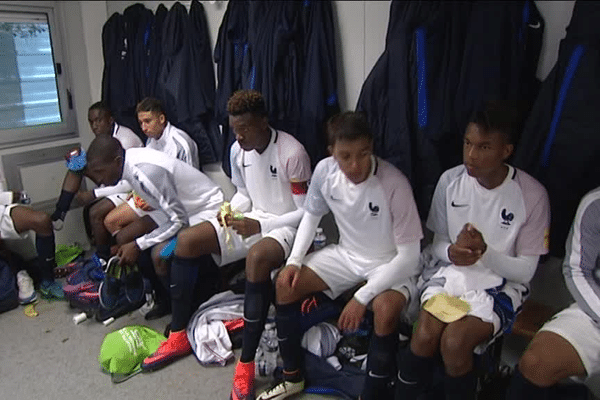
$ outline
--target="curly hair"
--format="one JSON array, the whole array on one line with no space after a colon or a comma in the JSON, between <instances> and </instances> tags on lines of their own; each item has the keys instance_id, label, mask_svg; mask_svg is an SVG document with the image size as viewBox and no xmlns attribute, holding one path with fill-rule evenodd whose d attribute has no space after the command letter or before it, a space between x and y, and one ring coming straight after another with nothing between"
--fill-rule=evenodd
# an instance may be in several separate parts
<instances>
[{"instance_id":1,"label":"curly hair","mask_svg":"<svg viewBox=\"0 0 600 400\"><path fill-rule=\"evenodd\" d=\"M232 95L228 101L227 106L227 111L229 115L236 116L248 113L263 117L267 116L266 104L262 95L260 92L252 90L239 90Z\"/></svg>"}]
</instances>

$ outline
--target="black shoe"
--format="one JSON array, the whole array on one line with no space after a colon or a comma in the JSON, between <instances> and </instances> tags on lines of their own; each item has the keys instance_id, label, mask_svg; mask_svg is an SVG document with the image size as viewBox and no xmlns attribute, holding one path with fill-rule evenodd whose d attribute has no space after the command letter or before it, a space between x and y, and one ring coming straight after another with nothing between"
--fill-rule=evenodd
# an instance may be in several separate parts
<instances>
[{"instance_id":1,"label":"black shoe","mask_svg":"<svg viewBox=\"0 0 600 400\"><path fill-rule=\"evenodd\" d=\"M145 319L148 320L152 320L160 318L171 313L171 307L169 303L168 302L165 302L161 303L156 303L152 309L145 315Z\"/></svg>"}]
</instances>

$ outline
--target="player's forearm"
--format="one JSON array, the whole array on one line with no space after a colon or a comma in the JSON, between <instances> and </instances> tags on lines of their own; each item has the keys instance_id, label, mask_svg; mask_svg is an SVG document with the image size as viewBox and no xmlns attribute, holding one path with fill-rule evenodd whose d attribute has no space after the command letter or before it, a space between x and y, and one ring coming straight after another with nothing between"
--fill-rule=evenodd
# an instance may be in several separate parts
<instances>
[{"instance_id":1,"label":"player's forearm","mask_svg":"<svg viewBox=\"0 0 600 400\"><path fill-rule=\"evenodd\" d=\"M531 280L535 272L539 260L539 256L523 256L513 257L497 251L490 246L488 246L481 259L483 265L509 281L525 284Z\"/></svg>"},{"instance_id":2,"label":"player's forearm","mask_svg":"<svg viewBox=\"0 0 600 400\"><path fill-rule=\"evenodd\" d=\"M252 205L252 202L250 198L246 189L242 188L237 188L237 190L230 202L232 209L242 213L246 212L250 210Z\"/></svg>"},{"instance_id":3,"label":"player's forearm","mask_svg":"<svg viewBox=\"0 0 600 400\"><path fill-rule=\"evenodd\" d=\"M297 266L301 266L304 258L313 240L317 228L322 217L310 213L305 211L302 216L290 255L287 261L287 264L292 264Z\"/></svg>"},{"instance_id":4,"label":"player's forearm","mask_svg":"<svg viewBox=\"0 0 600 400\"><path fill-rule=\"evenodd\" d=\"M124 180L120 180L116 185L96 188L93 191L96 198L104 197L120 193L126 193L132 190L131 186L128 182Z\"/></svg>"},{"instance_id":5,"label":"player's forearm","mask_svg":"<svg viewBox=\"0 0 600 400\"><path fill-rule=\"evenodd\" d=\"M387 263L379 267L388 272L370 279L355 293L354 298L359 302L365 305L369 303L374 297L398 284L418 275L420 272L419 258L420 254L420 242L416 241L404 244L397 245L397 254Z\"/></svg>"},{"instance_id":6,"label":"player's forearm","mask_svg":"<svg viewBox=\"0 0 600 400\"><path fill-rule=\"evenodd\" d=\"M451 244L450 239L442 235L434 234L434 237L432 245L433 253L437 258L446 262L451 263L448 254L448 249Z\"/></svg>"},{"instance_id":7,"label":"player's forearm","mask_svg":"<svg viewBox=\"0 0 600 400\"><path fill-rule=\"evenodd\" d=\"M261 232L264 234L269 232L274 229L286 226L293 227L297 227L303 217L304 211L303 209L297 209L293 211L279 216L277 216L266 218L257 218L261 226Z\"/></svg>"}]
</instances>

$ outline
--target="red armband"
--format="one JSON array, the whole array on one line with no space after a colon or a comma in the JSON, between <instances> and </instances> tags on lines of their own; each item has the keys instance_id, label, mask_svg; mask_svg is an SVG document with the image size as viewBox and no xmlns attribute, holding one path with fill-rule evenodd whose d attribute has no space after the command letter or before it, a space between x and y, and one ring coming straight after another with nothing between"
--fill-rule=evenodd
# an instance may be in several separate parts
<instances>
[{"instance_id":1,"label":"red armband","mask_svg":"<svg viewBox=\"0 0 600 400\"><path fill-rule=\"evenodd\" d=\"M291 186L292 194L297 195L303 195L307 193L308 185L306 181L302 182L291 182Z\"/></svg>"}]
</instances>

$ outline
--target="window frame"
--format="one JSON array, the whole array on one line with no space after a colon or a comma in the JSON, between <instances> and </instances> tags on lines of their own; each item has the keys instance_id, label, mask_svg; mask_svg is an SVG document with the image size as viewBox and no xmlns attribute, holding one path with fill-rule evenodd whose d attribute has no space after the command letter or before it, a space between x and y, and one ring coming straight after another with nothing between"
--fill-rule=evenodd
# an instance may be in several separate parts
<instances>
[{"instance_id":1,"label":"window frame","mask_svg":"<svg viewBox=\"0 0 600 400\"><path fill-rule=\"evenodd\" d=\"M0 1L0 12L42 13L48 15L48 23L56 80L59 103L62 118L62 122L6 129L0 129L0 149L4 149L60 140L78 137L74 100L70 88L70 82L65 63L65 53L62 40L62 30L57 17L59 11L56 2L35 1L25 2L17 4ZM58 65L61 65L60 72L56 70Z\"/></svg>"}]
</instances>

